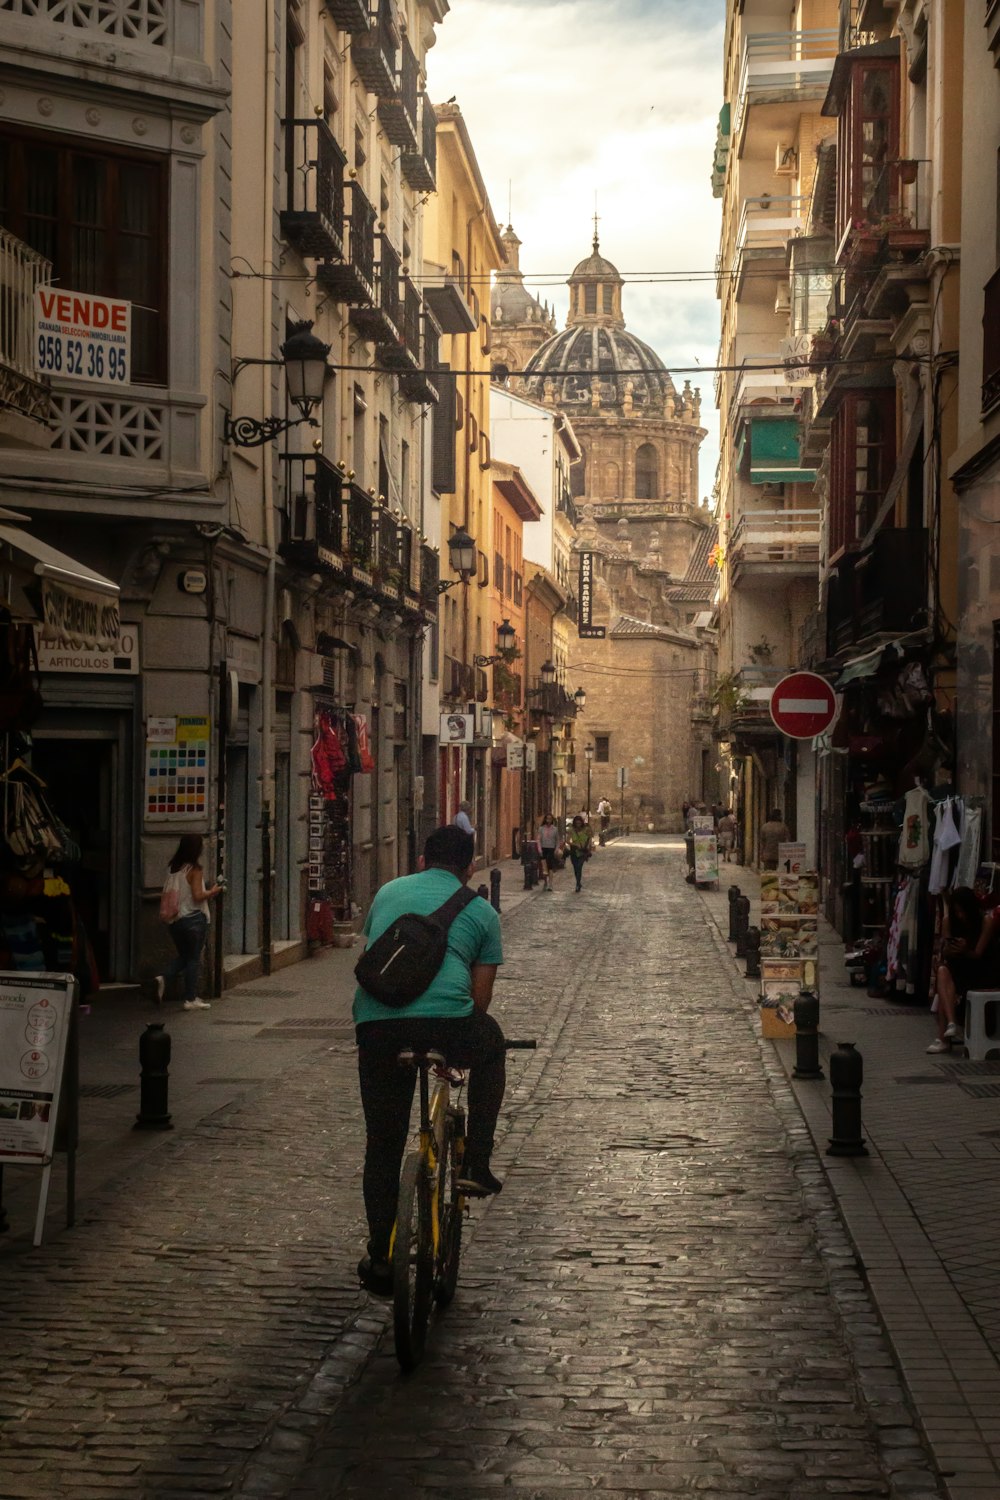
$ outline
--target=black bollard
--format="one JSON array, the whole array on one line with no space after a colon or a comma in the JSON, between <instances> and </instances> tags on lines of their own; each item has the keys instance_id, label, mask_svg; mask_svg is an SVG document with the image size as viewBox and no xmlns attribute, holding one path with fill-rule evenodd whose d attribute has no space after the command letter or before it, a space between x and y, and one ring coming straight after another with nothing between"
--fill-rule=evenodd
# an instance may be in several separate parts
<instances>
[{"instance_id":1,"label":"black bollard","mask_svg":"<svg viewBox=\"0 0 1000 1500\"><path fill-rule=\"evenodd\" d=\"M501 908L500 894L501 878L501 871L497 868L493 868L490 874L490 901L495 910L500 914Z\"/></svg>"},{"instance_id":2,"label":"black bollard","mask_svg":"<svg viewBox=\"0 0 1000 1500\"><path fill-rule=\"evenodd\" d=\"M863 1078L863 1059L853 1043L841 1043L830 1059L830 1079L832 1094L832 1134L826 1155L852 1157L868 1154L862 1133L861 1112L861 1086Z\"/></svg>"},{"instance_id":3,"label":"black bollard","mask_svg":"<svg viewBox=\"0 0 1000 1500\"><path fill-rule=\"evenodd\" d=\"M481 898L488 901L490 898L490 888L485 883L481 883L477 888L477 895Z\"/></svg>"},{"instance_id":4,"label":"black bollard","mask_svg":"<svg viewBox=\"0 0 1000 1500\"><path fill-rule=\"evenodd\" d=\"M168 1108L169 1066L171 1051L171 1040L163 1023L149 1023L140 1037L139 1048L141 1070L140 1087L140 1109L133 1129L164 1130L173 1129Z\"/></svg>"},{"instance_id":5,"label":"black bollard","mask_svg":"<svg viewBox=\"0 0 1000 1500\"><path fill-rule=\"evenodd\" d=\"M738 885L731 885L728 890L729 916L729 927L728 940L735 943L736 937L736 925L735 902L741 893Z\"/></svg>"},{"instance_id":6,"label":"black bollard","mask_svg":"<svg viewBox=\"0 0 1000 1500\"><path fill-rule=\"evenodd\" d=\"M749 926L750 898L740 895L734 903L734 907L736 915L735 922L735 954L737 958L745 958L747 953L746 944L746 937Z\"/></svg>"},{"instance_id":7,"label":"black bollard","mask_svg":"<svg viewBox=\"0 0 1000 1500\"><path fill-rule=\"evenodd\" d=\"M761 935L760 930L757 926L748 926L744 941L746 962L745 977L751 979L761 977L760 958Z\"/></svg>"},{"instance_id":8,"label":"black bollard","mask_svg":"<svg viewBox=\"0 0 1000 1500\"><path fill-rule=\"evenodd\" d=\"M793 1010L796 1032L796 1060L792 1076L798 1079L822 1079L824 1074L819 1061L819 1015L820 1009L818 995L810 991L800 991L794 1003Z\"/></svg>"}]
</instances>

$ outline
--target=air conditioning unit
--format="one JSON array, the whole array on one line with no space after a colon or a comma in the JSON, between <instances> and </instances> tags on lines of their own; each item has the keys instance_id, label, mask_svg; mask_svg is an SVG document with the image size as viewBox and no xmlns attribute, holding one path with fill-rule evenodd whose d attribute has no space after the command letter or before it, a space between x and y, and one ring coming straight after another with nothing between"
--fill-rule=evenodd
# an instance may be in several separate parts
<instances>
[{"instance_id":1,"label":"air conditioning unit","mask_svg":"<svg viewBox=\"0 0 1000 1500\"><path fill-rule=\"evenodd\" d=\"M776 147L775 170L776 175L785 176L794 176L798 167L798 152L794 144L780 141Z\"/></svg>"},{"instance_id":2,"label":"air conditioning unit","mask_svg":"<svg viewBox=\"0 0 1000 1500\"><path fill-rule=\"evenodd\" d=\"M775 304L775 312L781 314L789 314L791 305L790 298L790 286L786 283L780 283L777 289Z\"/></svg>"}]
</instances>

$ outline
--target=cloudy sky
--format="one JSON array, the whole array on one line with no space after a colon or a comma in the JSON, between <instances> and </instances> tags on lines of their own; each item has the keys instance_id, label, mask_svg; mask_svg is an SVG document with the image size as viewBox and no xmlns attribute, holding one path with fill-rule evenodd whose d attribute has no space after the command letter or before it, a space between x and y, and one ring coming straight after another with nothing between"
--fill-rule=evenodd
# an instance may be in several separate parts
<instances>
[{"instance_id":1,"label":"cloudy sky","mask_svg":"<svg viewBox=\"0 0 1000 1500\"><path fill-rule=\"evenodd\" d=\"M710 173L721 94L724 0L453 0L428 61L430 97L441 102L454 95L465 116L499 224L507 223L509 190L513 224L520 238L522 268L535 295L555 303L560 327L569 301L564 278L590 250L596 192L601 248L631 283L625 287L623 309L628 327L658 351L668 367L715 364L719 315L711 274L718 243L719 205L711 196ZM711 373L701 379L703 423L710 430L701 452L701 492L710 494L718 451ZM642 282L641 276L666 272L694 274L701 280Z\"/></svg>"}]
</instances>

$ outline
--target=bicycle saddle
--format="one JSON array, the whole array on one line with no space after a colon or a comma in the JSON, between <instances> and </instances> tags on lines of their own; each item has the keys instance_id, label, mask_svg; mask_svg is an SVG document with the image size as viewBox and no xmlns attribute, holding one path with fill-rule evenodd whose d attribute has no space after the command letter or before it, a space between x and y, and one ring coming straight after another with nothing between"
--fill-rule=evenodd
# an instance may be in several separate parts
<instances>
[{"instance_id":1,"label":"bicycle saddle","mask_svg":"<svg viewBox=\"0 0 1000 1500\"><path fill-rule=\"evenodd\" d=\"M397 1059L400 1066L420 1068L425 1067L444 1067L446 1060L443 1054L434 1049L422 1050L409 1048L399 1052Z\"/></svg>"}]
</instances>

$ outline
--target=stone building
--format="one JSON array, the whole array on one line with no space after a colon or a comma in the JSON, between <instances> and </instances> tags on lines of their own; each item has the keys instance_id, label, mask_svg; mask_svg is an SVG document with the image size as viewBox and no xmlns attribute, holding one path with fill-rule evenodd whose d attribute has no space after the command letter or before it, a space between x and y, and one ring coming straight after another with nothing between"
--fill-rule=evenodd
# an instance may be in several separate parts
<instances>
[{"instance_id":1,"label":"stone building","mask_svg":"<svg viewBox=\"0 0 1000 1500\"><path fill-rule=\"evenodd\" d=\"M519 260L521 242L509 223L501 238L508 260L497 273L491 295L492 345L492 363L494 371L499 374L502 366L512 373L512 388L518 389L519 375L526 362L556 331L555 317L548 305L535 299L525 287Z\"/></svg>"},{"instance_id":2,"label":"stone building","mask_svg":"<svg viewBox=\"0 0 1000 1500\"><path fill-rule=\"evenodd\" d=\"M698 450L706 431L700 426L700 396L687 382L679 393L658 354L626 328L622 305L623 277L601 253L596 233L591 253L569 277L570 306L566 327L530 352L517 332L509 332L510 368L526 370L520 381L510 381L525 397L569 417L583 457L570 468L570 485L581 514L575 543L576 568L593 572L588 611L582 589L572 580L580 601L567 664L567 682L585 689L587 704L576 730L577 785L580 789L584 742L593 738L595 752L590 768L592 800L607 795L620 807L615 778L621 765L629 772L624 811L630 822L677 828L683 798L708 793L713 762L705 710L713 669L714 635L707 629L714 586L707 563L716 533L698 503Z\"/></svg>"}]
</instances>

